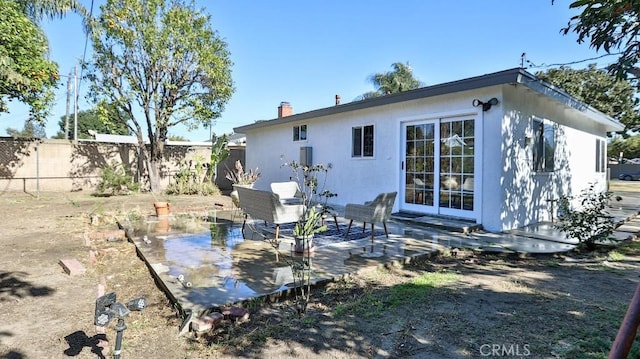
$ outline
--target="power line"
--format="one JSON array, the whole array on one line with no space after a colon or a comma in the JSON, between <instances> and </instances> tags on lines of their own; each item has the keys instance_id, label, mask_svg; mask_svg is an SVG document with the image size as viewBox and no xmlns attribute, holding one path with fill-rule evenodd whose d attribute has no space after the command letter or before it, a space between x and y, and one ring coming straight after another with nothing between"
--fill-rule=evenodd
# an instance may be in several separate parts
<instances>
[{"instance_id":1,"label":"power line","mask_svg":"<svg viewBox=\"0 0 640 359\"><path fill-rule=\"evenodd\" d=\"M622 53L608 53L599 56L590 58L563 63L546 64L542 63L541 65L537 65L530 61L531 60L526 60L526 63L529 64L528 68L542 68L546 67L565 66L581 63L589 61L597 60L605 57L610 56L620 55Z\"/></svg>"}]
</instances>

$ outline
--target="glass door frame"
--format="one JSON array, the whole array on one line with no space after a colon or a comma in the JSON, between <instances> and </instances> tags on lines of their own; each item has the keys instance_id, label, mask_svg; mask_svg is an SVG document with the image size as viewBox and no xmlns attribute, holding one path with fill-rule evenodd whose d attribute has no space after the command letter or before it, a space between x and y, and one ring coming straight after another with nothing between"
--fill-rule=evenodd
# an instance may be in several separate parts
<instances>
[{"instance_id":1,"label":"glass door frame","mask_svg":"<svg viewBox=\"0 0 640 359\"><path fill-rule=\"evenodd\" d=\"M400 200L400 209L410 211L431 214L438 214L439 170L440 163L438 155L440 150L439 138L440 124L440 118L428 119L401 123L401 131L402 135L401 144L401 158L402 164L401 169L400 182L401 188L399 193L401 193ZM423 188L418 187L428 185L429 183L416 184L414 180L413 185L407 184L407 172L411 164L407 163L407 128L410 126L418 126L420 125L433 125L433 131L434 146L433 151L433 181L430 189L430 196L432 205L417 203L415 201L422 202L426 201L421 197L429 195ZM420 193L413 192L414 203L405 201L407 197L412 190Z\"/></svg>"},{"instance_id":2,"label":"glass door frame","mask_svg":"<svg viewBox=\"0 0 640 359\"><path fill-rule=\"evenodd\" d=\"M482 196L482 131L483 113L475 111L442 114L438 115L434 114L426 116L404 119L400 121L400 131L401 135L400 146L400 159L401 163L399 177L400 210L429 214L443 215L479 221L481 216ZM440 180L440 150L441 144L440 127L441 123L449 123L453 121L469 120L474 119L474 164L473 175L474 179L473 190L473 210L469 210L441 207L439 202L441 185ZM406 183L407 175L407 165L406 161L407 147L407 126L413 126L423 124L434 124L434 150L435 156L434 160L433 205L428 205L405 202L407 191L413 188Z\"/></svg>"}]
</instances>

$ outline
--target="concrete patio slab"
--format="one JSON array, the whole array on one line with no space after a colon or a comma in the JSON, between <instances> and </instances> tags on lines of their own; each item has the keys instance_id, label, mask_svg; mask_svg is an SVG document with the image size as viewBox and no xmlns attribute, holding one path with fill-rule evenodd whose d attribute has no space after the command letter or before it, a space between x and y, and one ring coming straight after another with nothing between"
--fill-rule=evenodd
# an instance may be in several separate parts
<instances>
[{"instance_id":1,"label":"concrete patio slab","mask_svg":"<svg viewBox=\"0 0 640 359\"><path fill-rule=\"evenodd\" d=\"M160 226L158 221L150 218L132 233L131 239L160 285L177 305L197 317L205 314L215 308L259 297L277 297L292 290L294 280L290 263L301 256L293 252L294 240L285 236L275 246L265 239L274 232L260 221L250 221L243 236L241 230L242 218L234 211L216 211L214 218L216 223L204 223L193 220L177 224L178 218L170 217L170 227ZM573 250L578 242L554 228L553 223L541 223L505 233L491 233L476 229L472 231L442 229L442 225L467 228L467 221L420 217L388 221L389 239L382 235L347 241L338 236L334 242L321 241L310 257L313 283L333 280L365 268L408 262L416 258L432 256L448 249L469 249L491 253L542 254L562 253ZM632 232L616 231L616 239L626 239ZM640 227L631 222L627 227L640 233Z\"/></svg>"}]
</instances>

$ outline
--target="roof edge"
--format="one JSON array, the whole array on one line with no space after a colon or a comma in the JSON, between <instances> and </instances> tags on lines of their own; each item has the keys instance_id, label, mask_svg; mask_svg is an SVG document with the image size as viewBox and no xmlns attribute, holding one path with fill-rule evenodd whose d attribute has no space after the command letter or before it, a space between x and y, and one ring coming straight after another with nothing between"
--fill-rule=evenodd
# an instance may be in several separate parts
<instances>
[{"instance_id":1,"label":"roof edge","mask_svg":"<svg viewBox=\"0 0 640 359\"><path fill-rule=\"evenodd\" d=\"M609 116L589 105L577 99L563 90L550 83L546 82L527 72L524 72L518 82L526 86L533 91L537 92L578 111L583 113L594 120L595 122L604 125L607 132L618 131L623 130L625 126L619 121Z\"/></svg>"},{"instance_id":2,"label":"roof edge","mask_svg":"<svg viewBox=\"0 0 640 359\"><path fill-rule=\"evenodd\" d=\"M433 85L412 90L359 101L355 101L333 106L309 111L284 117L267 120L258 121L252 124L241 126L233 128L235 133L244 133L244 131L251 130L313 118L338 114L353 111L360 110L418 99L425 98L505 84L523 84L530 89L586 114L597 122L602 124L610 131L620 131L625 127L618 121L588 105L579 101L564 91L536 77L522 68L513 68L506 70L454 81Z\"/></svg>"},{"instance_id":3,"label":"roof edge","mask_svg":"<svg viewBox=\"0 0 640 359\"><path fill-rule=\"evenodd\" d=\"M250 130L312 118L337 114L352 111L359 110L407 101L412 100L468 90L502 84L515 82L522 69L516 68L494 73L443 83L379 97L351 102L324 108L309 111L280 118L258 121L252 124L233 128L235 133L243 133L243 131Z\"/></svg>"}]
</instances>

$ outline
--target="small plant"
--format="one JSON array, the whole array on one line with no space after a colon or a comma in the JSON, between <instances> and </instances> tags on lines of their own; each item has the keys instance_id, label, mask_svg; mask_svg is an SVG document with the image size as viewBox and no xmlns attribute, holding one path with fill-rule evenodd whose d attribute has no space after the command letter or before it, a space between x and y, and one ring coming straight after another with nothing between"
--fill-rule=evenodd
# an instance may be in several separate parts
<instances>
[{"instance_id":1,"label":"small plant","mask_svg":"<svg viewBox=\"0 0 640 359\"><path fill-rule=\"evenodd\" d=\"M297 182L302 194L302 201L306 209L304 214L295 225L293 234L306 237L326 230L326 226L317 226L323 215L330 212L331 208L327 203L328 199L338 195L324 188L328 172L331 168L331 165L318 164L311 166L306 166L294 161L282 164L290 168L292 172L290 179Z\"/></svg>"},{"instance_id":2,"label":"small plant","mask_svg":"<svg viewBox=\"0 0 640 359\"><path fill-rule=\"evenodd\" d=\"M99 194L117 195L128 194L132 191L138 191L140 187L139 183L135 183L132 176L120 165L114 161L104 167L101 172L101 179L97 185L96 189Z\"/></svg>"},{"instance_id":3,"label":"small plant","mask_svg":"<svg viewBox=\"0 0 640 359\"><path fill-rule=\"evenodd\" d=\"M594 187L594 184L590 184L588 188L584 189L576 199L580 205L574 209L571 204L575 197L567 196L560 198L559 205L559 222L554 226L565 233L570 237L575 238L579 241L580 245L591 251L595 249L597 244L601 243L610 237L614 231L615 225L613 218L609 214L607 210L611 195L611 192L597 192Z\"/></svg>"},{"instance_id":4,"label":"small plant","mask_svg":"<svg viewBox=\"0 0 640 359\"><path fill-rule=\"evenodd\" d=\"M294 228L294 236L299 237L305 238L311 236L316 233L320 233L327 230L327 226L323 225L319 226L318 223L321 219L322 215L322 211L318 210L315 206L310 209L307 212L304 220L299 221Z\"/></svg>"},{"instance_id":5,"label":"small plant","mask_svg":"<svg viewBox=\"0 0 640 359\"><path fill-rule=\"evenodd\" d=\"M217 168L218 164L225 160L229 156L230 152L228 145L228 137L225 133L221 136L216 138L212 138L212 146L209 165L207 172L207 177L211 179L215 182L217 178Z\"/></svg>"},{"instance_id":6,"label":"small plant","mask_svg":"<svg viewBox=\"0 0 640 359\"><path fill-rule=\"evenodd\" d=\"M611 251L608 255L608 259L611 261L618 262L624 260L624 255L619 252L615 251Z\"/></svg>"},{"instance_id":7,"label":"small plant","mask_svg":"<svg viewBox=\"0 0 640 359\"><path fill-rule=\"evenodd\" d=\"M200 156L197 156L191 161L183 160L179 163L179 170L175 173L173 177L175 181L168 186L166 190L166 194L183 195L216 195L220 193L219 189L215 185L209 178L207 174L209 164L204 163L204 157Z\"/></svg>"},{"instance_id":8,"label":"small plant","mask_svg":"<svg viewBox=\"0 0 640 359\"><path fill-rule=\"evenodd\" d=\"M287 260L294 276L296 308L299 315L306 313L306 309L310 300L312 269L311 253L313 248L312 240L313 234L325 231L327 227L320 224L322 217L328 211L327 200L338 195L325 189L325 185L328 172L331 167L320 164L309 166L292 161L281 165L291 170L290 179L297 182L302 194L302 200L305 210L294 226L294 234L300 242L296 244L295 251L303 255L298 257L294 256ZM272 243L275 249L279 248L277 243Z\"/></svg>"},{"instance_id":9,"label":"small plant","mask_svg":"<svg viewBox=\"0 0 640 359\"><path fill-rule=\"evenodd\" d=\"M238 159L235 163L235 169L232 171L228 169L225 177L229 180L234 184L245 185L250 185L256 182L260 178L260 173L257 168L254 170L251 169L246 173L241 162Z\"/></svg>"}]
</instances>

